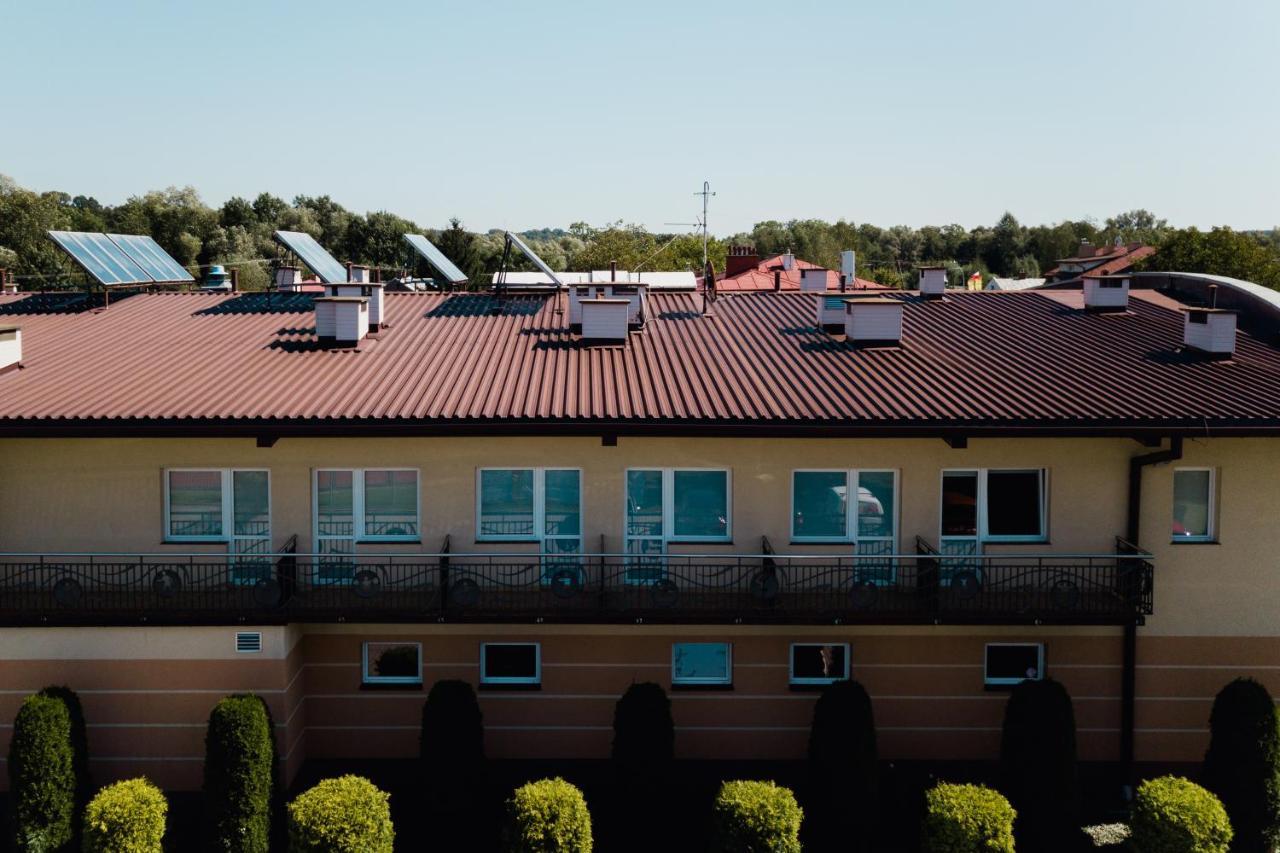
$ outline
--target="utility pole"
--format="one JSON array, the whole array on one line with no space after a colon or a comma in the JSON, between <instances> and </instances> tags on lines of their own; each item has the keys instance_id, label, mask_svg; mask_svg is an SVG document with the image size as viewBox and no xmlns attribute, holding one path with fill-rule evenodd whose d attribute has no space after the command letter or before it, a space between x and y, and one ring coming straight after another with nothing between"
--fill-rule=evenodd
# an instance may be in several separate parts
<instances>
[{"instance_id":1,"label":"utility pole","mask_svg":"<svg viewBox=\"0 0 1280 853\"><path fill-rule=\"evenodd\" d=\"M709 199L717 194L711 191L709 181L704 181L703 187L701 191L693 194L702 196L703 202L703 208L701 220L702 235L703 239L704 259L703 267L705 270L708 259L708 228L707 224Z\"/></svg>"}]
</instances>

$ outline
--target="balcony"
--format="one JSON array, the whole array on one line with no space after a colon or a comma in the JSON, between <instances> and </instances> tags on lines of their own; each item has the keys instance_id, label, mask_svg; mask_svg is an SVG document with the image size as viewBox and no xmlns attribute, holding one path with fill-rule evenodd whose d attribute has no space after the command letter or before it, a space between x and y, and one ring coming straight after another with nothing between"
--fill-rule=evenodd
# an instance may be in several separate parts
<instances>
[{"instance_id":1,"label":"balcony","mask_svg":"<svg viewBox=\"0 0 1280 853\"><path fill-rule=\"evenodd\" d=\"M916 554L838 555L777 554L764 539L760 553L724 555L533 554L453 553L447 539L439 552L375 556L298 554L293 544L273 555L155 554L0 554L0 625L164 625L311 622L375 622L760 624L1124 624L1152 613L1153 568L1150 555L1120 539L1113 554L948 555L917 539Z\"/></svg>"}]
</instances>

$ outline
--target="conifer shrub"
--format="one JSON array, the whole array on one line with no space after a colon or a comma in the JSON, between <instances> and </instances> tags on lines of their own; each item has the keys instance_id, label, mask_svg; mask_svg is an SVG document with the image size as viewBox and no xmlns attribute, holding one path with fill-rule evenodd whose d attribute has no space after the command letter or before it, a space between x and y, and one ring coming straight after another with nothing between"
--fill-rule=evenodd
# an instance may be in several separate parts
<instances>
[{"instance_id":1,"label":"conifer shrub","mask_svg":"<svg viewBox=\"0 0 1280 853\"><path fill-rule=\"evenodd\" d=\"M1072 700L1064 686L1052 679L1023 681L1013 687L1006 704L1001 743L1001 767L1005 791L1017 813L1016 835L1020 844L1029 849L1048 851L1063 849L1077 843L1077 753L1076 730Z\"/></svg>"},{"instance_id":2,"label":"conifer shrub","mask_svg":"<svg viewBox=\"0 0 1280 853\"><path fill-rule=\"evenodd\" d=\"M1137 790L1131 817L1131 846L1135 853L1227 853L1233 834L1226 811L1219 800L1209 791L1181 777L1165 776L1142 783Z\"/></svg>"},{"instance_id":3,"label":"conifer shrub","mask_svg":"<svg viewBox=\"0 0 1280 853\"><path fill-rule=\"evenodd\" d=\"M78 694L67 686L50 685L39 691L41 695L61 700L68 710L71 724L71 743L73 754L73 769L76 779L76 807L77 817L74 822L78 824L78 818L93 793L89 769L87 728L82 705Z\"/></svg>"},{"instance_id":4,"label":"conifer shrub","mask_svg":"<svg viewBox=\"0 0 1280 853\"><path fill-rule=\"evenodd\" d=\"M843 803L843 807L857 812L856 820L875 815L877 809L879 772L875 724L871 700L865 688L856 681L848 680L834 683L826 688L815 704L808 747L809 762L818 788L832 792Z\"/></svg>"},{"instance_id":5,"label":"conifer shrub","mask_svg":"<svg viewBox=\"0 0 1280 853\"><path fill-rule=\"evenodd\" d=\"M139 778L115 783L104 788L90 801L85 810L82 849L85 853L161 853L168 810L167 800L161 791L144 778Z\"/></svg>"},{"instance_id":6,"label":"conifer shrub","mask_svg":"<svg viewBox=\"0 0 1280 853\"><path fill-rule=\"evenodd\" d=\"M632 684L616 703L613 725L612 759L625 774L646 775L662 773L670 764L674 756L674 725L670 700L661 685L650 682Z\"/></svg>"},{"instance_id":7,"label":"conifer shrub","mask_svg":"<svg viewBox=\"0 0 1280 853\"><path fill-rule=\"evenodd\" d=\"M459 680L440 680L433 685L423 707L420 740L420 754L430 773L446 776L460 768L473 768L484 760L482 713L475 692L469 683Z\"/></svg>"},{"instance_id":8,"label":"conifer shrub","mask_svg":"<svg viewBox=\"0 0 1280 853\"><path fill-rule=\"evenodd\" d=\"M1255 680L1241 678L1222 688L1215 699L1209 722L1211 738L1204 762L1202 780L1205 787L1219 798L1227 812L1235 836L1232 845L1233 853L1261 853L1274 850L1280 843L1280 715L1271 696L1264 686Z\"/></svg>"},{"instance_id":9,"label":"conifer shrub","mask_svg":"<svg viewBox=\"0 0 1280 853\"><path fill-rule=\"evenodd\" d=\"M582 792L575 786L560 778L536 781L517 788L506 804L506 817L503 833L503 850L507 853L591 853L593 846L591 815Z\"/></svg>"},{"instance_id":10,"label":"conifer shrub","mask_svg":"<svg viewBox=\"0 0 1280 853\"><path fill-rule=\"evenodd\" d=\"M271 843L271 823L276 782L275 773L276 758L272 722L264 701L256 695L238 694L221 699L211 711L206 732L206 752L204 766L204 825L203 842L206 849L220 853L268 853Z\"/></svg>"},{"instance_id":11,"label":"conifer shrub","mask_svg":"<svg viewBox=\"0 0 1280 853\"><path fill-rule=\"evenodd\" d=\"M1013 828L1016 812L1005 797L996 791L981 785L940 783L926 793L926 811L922 835L922 850L926 853L1015 853Z\"/></svg>"},{"instance_id":12,"label":"conifer shrub","mask_svg":"<svg viewBox=\"0 0 1280 853\"><path fill-rule=\"evenodd\" d=\"M72 741L72 720L67 705L62 699L36 693L25 698L15 720L11 739L8 764L11 804L14 821L14 845L18 853L52 853L74 849L77 797L76 763Z\"/></svg>"},{"instance_id":13,"label":"conifer shrub","mask_svg":"<svg viewBox=\"0 0 1280 853\"><path fill-rule=\"evenodd\" d=\"M394 829L390 815L389 796L363 777L347 775L324 780L301 794L288 804L289 853L393 853Z\"/></svg>"},{"instance_id":14,"label":"conifer shrub","mask_svg":"<svg viewBox=\"0 0 1280 853\"><path fill-rule=\"evenodd\" d=\"M791 791L770 781L729 781L722 784L714 804L712 850L716 853L801 853L800 835L803 812Z\"/></svg>"}]
</instances>

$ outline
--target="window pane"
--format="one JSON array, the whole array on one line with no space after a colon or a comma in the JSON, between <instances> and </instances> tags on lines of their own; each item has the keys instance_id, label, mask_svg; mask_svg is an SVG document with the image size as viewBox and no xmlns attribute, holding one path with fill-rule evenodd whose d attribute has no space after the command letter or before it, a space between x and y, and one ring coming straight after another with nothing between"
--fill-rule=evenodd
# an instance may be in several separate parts
<instances>
[{"instance_id":1,"label":"window pane","mask_svg":"<svg viewBox=\"0 0 1280 853\"><path fill-rule=\"evenodd\" d=\"M538 650L536 644L528 643L519 644L485 644L484 649L484 669L482 680L505 680L536 681L538 674Z\"/></svg>"},{"instance_id":2,"label":"window pane","mask_svg":"<svg viewBox=\"0 0 1280 853\"><path fill-rule=\"evenodd\" d=\"M1041 505L1041 473L1037 471L990 471L987 478L987 488L988 534L994 536L1042 536L1041 523L1042 516Z\"/></svg>"},{"instance_id":3,"label":"window pane","mask_svg":"<svg viewBox=\"0 0 1280 853\"><path fill-rule=\"evenodd\" d=\"M674 471L673 518L674 535L692 537L725 537L728 530L727 473L723 471Z\"/></svg>"},{"instance_id":4,"label":"window pane","mask_svg":"<svg viewBox=\"0 0 1280 853\"><path fill-rule=\"evenodd\" d=\"M1210 533L1210 471L1181 470L1174 473L1174 506L1172 534L1175 539L1181 537L1207 537Z\"/></svg>"},{"instance_id":5,"label":"window pane","mask_svg":"<svg viewBox=\"0 0 1280 853\"><path fill-rule=\"evenodd\" d=\"M193 536L218 537L223 535L222 500L222 471L169 471L169 536Z\"/></svg>"},{"instance_id":6,"label":"window pane","mask_svg":"<svg viewBox=\"0 0 1280 853\"><path fill-rule=\"evenodd\" d=\"M793 499L794 535L802 537L844 538L847 534L847 474L843 472L795 472L793 476Z\"/></svg>"},{"instance_id":7,"label":"window pane","mask_svg":"<svg viewBox=\"0 0 1280 853\"><path fill-rule=\"evenodd\" d=\"M978 477L976 472L955 472L945 474L943 478L942 491L942 527L941 532L943 536L977 536L977 495Z\"/></svg>"},{"instance_id":8,"label":"window pane","mask_svg":"<svg viewBox=\"0 0 1280 853\"><path fill-rule=\"evenodd\" d=\"M368 668L366 674L366 680L373 681L381 680L420 681L420 646L416 643L372 642L366 644L366 656Z\"/></svg>"},{"instance_id":9,"label":"window pane","mask_svg":"<svg viewBox=\"0 0 1280 853\"><path fill-rule=\"evenodd\" d=\"M514 469L510 470L486 470L481 472L480 535L504 537L531 536L535 535L534 518L533 469Z\"/></svg>"},{"instance_id":10,"label":"window pane","mask_svg":"<svg viewBox=\"0 0 1280 853\"><path fill-rule=\"evenodd\" d=\"M673 647L672 683L731 683L729 643L675 643Z\"/></svg>"},{"instance_id":11,"label":"window pane","mask_svg":"<svg viewBox=\"0 0 1280 853\"><path fill-rule=\"evenodd\" d=\"M890 471L883 472L863 472L859 473L858 506L858 537L894 537L895 475Z\"/></svg>"},{"instance_id":12,"label":"window pane","mask_svg":"<svg viewBox=\"0 0 1280 853\"><path fill-rule=\"evenodd\" d=\"M662 472L657 470L627 471L627 536L663 536L662 482Z\"/></svg>"},{"instance_id":13,"label":"window pane","mask_svg":"<svg viewBox=\"0 0 1280 853\"><path fill-rule=\"evenodd\" d=\"M348 470L317 471L317 531L320 536L337 536L350 537L354 535L353 496L353 473Z\"/></svg>"},{"instance_id":14,"label":"window pane","mask_svg":"<svg viewBox=\"0 0 1280 853\"><path fill-rule=\"evenodd\" d=\"M270 531L268 473L264 471L234 471L232 475L233 483L233 533L238 536L252 536L267 537Z\"/></svg>"},{"instance_id":15,"label":"window pane","mask_svg":"<svg viewBox=\"0 0 1280 853\"><path fill-rule=\"evenodd\" d=\"M826 645L812 644L804 644L792 646L792 680L839 680L846 678L846 647L841 644Z\"/></svg>"},{"instance_id":16,"label":"window pane","mask_svg":"<svg viewBox=\"0 0 1280 853\"><path fill-rule=\"evenodd\" d=\"M548 470L544 472L545 504L545 536L579 536L581 532L580 472L574 470Z\"/></svg>"},{"instance_id":17,"label":"window pane","mask_svg":"<svg viewBox=\"0 0 1280 853\"><path fill-rule=\"evenodd\" d=\"M417 472L405 470L389 471L370 471L364 473L364 535L369 536L418 536L418 495Z\"/></svg>"}]
</instances>

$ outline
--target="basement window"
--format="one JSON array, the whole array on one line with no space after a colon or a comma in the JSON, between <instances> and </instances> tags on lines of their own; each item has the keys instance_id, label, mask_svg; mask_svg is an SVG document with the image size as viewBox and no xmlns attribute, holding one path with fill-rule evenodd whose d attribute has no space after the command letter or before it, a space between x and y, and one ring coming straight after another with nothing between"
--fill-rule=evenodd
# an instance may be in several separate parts
<instances>
[{"instance_id":1,"label":"basement window","mask_svg":"<svg viewBox=\"0 0 1280 853\"><path fill-rule=\"evenodd\" d=\"M540 644L535 642L523 642L521 643L482 643L480 650L480 684L488 686L540 686L541 675Z\"/></svg>"},{"instance_id":2,"label":"basement window","mask_svg":"<svg viewBox=\"0 0 1280 853\"><path fill-rule=\"evenodd\" d=\"M423 684L421 652L421 644L417 642L372 641L363 643L362 666L364 684L401 684L418 685Z\"/></svg>"},{"instance_id":3,"label":"basement window","mask_svg":"<svg viewBox=\"0 0 1280 853\"><path fill-rule=\"evenodd\" d=\"M828 685L838 681L847 680L850 676L850 665L849 644L845 643L822 644L812 643L793 643L790 648L790 684L794 686Z\"/></svg>"},{"instance_id":4,"label":"basement window","mask_svg":"<svg viewBox=\"0 0 1280 853\"><path fill-rule=\"evenodd\" d=\"M1213 542L1215 535L1215 481L1214 470L1207 468L1180 468L1174 470L1174 500L1171 536L1174 543Z\"/></svg>"},{"instance_id":5,"label":"basement window","mask_svg":"<svg viewBox=\"0 0 1280 853\"><path fill-rule=\"evenodd\" d=\"M1040 680L1044 678L1045 666L1045 648L1043 643L990 643L985 646L984 673L984 685L989 686L1013 686L1025 680Z\"/></svg>"},{"instance_id":6,"label":"basement window","mask_svg":"<svg viewBox=\"0 0 1280 853\"><path fill-rule=\"evenodd\" d=\"M672 644L672 685L685 687L698 686L732 686L732 648L729 642L686 642Z\"/></svg>"}]
</instances>

